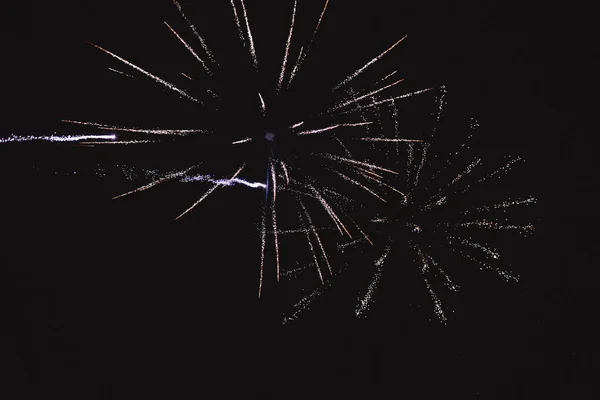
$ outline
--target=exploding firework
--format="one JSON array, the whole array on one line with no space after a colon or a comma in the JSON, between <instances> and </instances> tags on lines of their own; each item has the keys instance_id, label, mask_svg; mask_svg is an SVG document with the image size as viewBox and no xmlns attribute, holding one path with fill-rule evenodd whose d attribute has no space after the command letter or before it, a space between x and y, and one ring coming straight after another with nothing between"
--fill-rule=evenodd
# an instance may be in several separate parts
<instances>
[{"instance_id":1,"label":"exploding firework","mask_svg":"<svg viewBox=\"0 0 600 400\"><path fill-rule=\"evenodd\" d=\"M494 163L487 161L488 157L482 156L482 149L474 150L475 132L480 125L472 119L468 137L457 147L456 135L445 135L454 138L449 144L437 136L445 133L442 112L444 104L445 90L441 91L438 101L439 106L435 116L437 124L429 138L417 146L408 143L404 157L396 158L405 165L401 186L405 192L385 214L371 219L376 231L385 233L380 237L381 256L374 263L375 268L367 288L362 290L355 312L358 317L364 316L373 300L373 294L383 276L393 270L410 268L418 271L433 305L434 312L440 321L446 323L450 310L442 301L443 295L438 293L438 287L456 293L460 286L452 278L465 274L465 267L473 266L482 271L490 271L508 282L519 280L518 274L510 272L510 264L505 253L509 253L517 238L529 235L535 230L528 207L535 204L536 200L523 189L521 197L505 198L508 191L512 196L519 190L501 185L502 178L509 177L513 168L524 161L519 157L507 157ZM454 148L448 155L447 148Z\"/></svg>"},{"instance_id":2,"label":"exploding firework","mask_svg":"<svg viewBox=\"0 0 600 400\"><path fill-rule=\"evenodd\" d=\"M401 34L386 44L374 44L378 48L366 62L358 60L351 70L340 68L339 78L326 87L320 82L307 93L312 75L305 72L321 26L326 23L329 0L324 1L320 12L311 20L301 20L301 3L295 0L289 4L286 33L274 54L284 53L280 58L268 54L266 46L261 49L254 31L253 18L259 11L247 6L243 0L230 0L229 18L235 23L237 47L230 49L236 55L220 58L225 51L210 42L177 0L172 0L179 19L164 22L165 33L196 65L196 70L172 71L171 77L156 73L102 44L87 42L111 61L107 73L120 75L126 84L144 80L173 95L172 101L197 116L193 127L143 127L153 118L149 115L136 126L67 118L65 123L81 129L76 135L47 135L7 138L3 142L39 140L76 143L83 146L124 146L151 149L151 154L166 153L189 165L162 174L149 182L117 195L115 200L146 191L168 182L200 183L210 185L196 200L176 214L176 219L188 217L220 188L237 185L265 192L259 228L260 248L258 295L262 294L267 267L275 281L292 274L281 263L281 238L285 232L295 231L303 236L313 261L312 272L323 286L336 272L321 235L322 230L331 228L343 237L371 242L367 234L349 215L365 195L384 204L389 193L405 195L394 183L399 172L367 157L364 148L367 143L373 147L377 144L397 149L399 145L420 143L420 139L401 137L397 129L388 129L395 116L383 115L381 109L395 108L398 101L429 92L430 89L402 91L402 79L396 70L381 62L400 47L406 36ZM269 61L279 58L276 75L269 74L273 69ZM308 35L299 28L299 24L311 25Z\"/></svg>"}]
</instances>

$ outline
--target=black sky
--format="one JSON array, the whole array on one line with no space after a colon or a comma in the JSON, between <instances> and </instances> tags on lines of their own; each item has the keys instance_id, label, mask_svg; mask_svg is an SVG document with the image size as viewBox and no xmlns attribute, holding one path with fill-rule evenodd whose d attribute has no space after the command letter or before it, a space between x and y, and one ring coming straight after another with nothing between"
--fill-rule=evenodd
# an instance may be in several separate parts
<instances>
[{"instance_id":1,"label":"black sky","mask_svg":"<svg viewBox=\"0 0 600 400\"><path fill-rule=\"evenodd\" d=\"M528 164L513 182L541 199L533 215L540 227L527 248L516 246L513 264L523 277L520 285L503 285L476 274L467 279L468 287L457 299L457 319L448 327L429 322L431 304L424 300L420 311L384 304L369 321L344 318L346 302L327 302L300 324L279 327L274 304L263 305L254 298L258 240L255 230L261 194L250 197L242 190L175 224L172 218L197 195L190 190L173 199L169 188L118 203L109 199L127 188L127 181L102 179L88 172L98 163L149 162L134 152L104 154L94 150L48 145L0 147L3 182L0 219L4 230L2 266L2 355L7 399L12 386L27 399L37 395L100 399L194 395L231 390L250 398L363 397L458 395L468 398L594 398L599 349L594 339L595 292L597 285L595 238L598 195L593 140L598 59L591 11L571 5L565 10L539 2L394 2L378 0L353 4L333 0L313 52L319 56L307 64L306 77L330 86L404 34L410 35L392 57L411 88L446 84L451 108L477 118L482 126L482 145L498 156L508 152L526 157ZM0 136L74 131L60 120L64 118L126 122L139 120L161 122L169 118L193 124L196 115L190 106L174 107L169 93L136 86L129 92L118 91L126 82L105 72L118 64L84 42L93 41L158 72L174 70L186 56L161 21L184 27L171 2L71 1L59 2L21 2L2 6L3 112ZM292 1L264 2L246 0L255 31L258 56L266 71L255 84L275 83L281 57L268 51L285 32ZM190 16L214 44L216 55L235 54L235 29L227 1L187 6L198 13ZM298 16L313 21L321 10L318 4ZM410 282L400 283L397 290L410 293Z\"/></svg>"}]
</instances>

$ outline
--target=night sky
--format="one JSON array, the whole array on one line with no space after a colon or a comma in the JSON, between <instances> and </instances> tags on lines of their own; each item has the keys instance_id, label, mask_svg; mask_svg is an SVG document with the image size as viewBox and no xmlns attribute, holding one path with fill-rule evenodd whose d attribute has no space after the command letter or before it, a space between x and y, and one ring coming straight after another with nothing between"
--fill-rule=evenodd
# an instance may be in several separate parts
<instances>
[{"instance_id":1,"label":"night sky","mask_svg":"<svg viewBox=\"0 0 600 400\"><path fill-rule=\"evenodd\" d=\"M472 2L349 2L333 0L293 93L272 104L282 112L266 122L240 104L255 87L275 88L293 1L246 1L262 71L257 79L248 73L247 55L239 45L229 1L182 2L191 21L199 28L241 93L229 86L217 87L234 99L220 115L203 115L189 103L141 78L131 81L106 69L132 70L85 43L94 42L161 76L186 71L202 80L200 68L162 23L166 20L179 31L186 27L171 1L70 1L3 4L1 32L3 113L0 136L79 132L79 127L60 122L69 119L142 126L211 126L227 135L245 129L256 135L317 107L327 99L304 100L327 90L405 34L409 36L383 64L405 77L407 91L446 84L449 113L464 121L473 116L481 123L477 146L493 160L512 153L528 161L501 186L508 195L527 192L539 199L528 215L538 228L536 234L508 245L511 264L522 280L507 285L499 278L471 270L460 277L462 289L451 301L455 313L447 325L438 323L418 275L406 272L400 256L382 285L386 294L375 302L369 319L354 319L354 288L369 281L359 268L375 259L366 253L352 259L357 272L348 274L310 311L296 322L281 326L281 313L294 302L269 282L264 300L256 299L260 246L256 229L265 192L236 187L221 189L185 219L173 220L201 194L201 187L169 185L115 202L111 198L136 186L119 175L98 176L96 166L133 165L150 168L178 166L201 159L220 160L236 156L202 145L114 149L47 143L0 144L2 249L1 323L2 395L7 398L53 397L103 399L238 395L247 398L428 398L441 395L488 399L597 398L598 347L595 340L596 238L598 192L592 134L598 62L591 12L570 5L568 10L550 9L543 3ZM297 24L308 33L317 21L323 2L301 1ZM305 248L286 247L289 259L305 259ZM264 91L268 105L275 94ZM454 135L451 125L442 132Z\"/></svg>"}]
</instances>

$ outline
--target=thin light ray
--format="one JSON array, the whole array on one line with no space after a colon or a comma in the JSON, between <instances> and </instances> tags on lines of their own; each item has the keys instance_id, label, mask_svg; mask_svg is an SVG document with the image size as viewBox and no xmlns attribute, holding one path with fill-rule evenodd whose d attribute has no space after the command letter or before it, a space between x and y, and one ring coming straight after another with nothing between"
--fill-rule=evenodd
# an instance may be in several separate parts
<instances>
[{"instance_id":1,"label":"thin light ray","mask_svg":"<svg viewBox=\"0 0 600 400\"><path fill-rule=\"evenodd\" d=\"M278 93L280 91L282 86L286 68L289 52L295 21L297 5L297 0L295 0L294 5L289 33L288 39L287 39L285 52L278 84L277 89Z\"/></svg>"},{"instance_id":2,"label":"thin light ray","mask_svg":"<svg viewBox=\"0 0 600 400\"><path fill-rule=\"evenodd\" d=\"M221 183L217 183L210 189L197 201L185 211L177 217L176 218L177 221L179 219L186 214L194 208L210 195L211 193L219 187L224 185ZM244 167L244 165L242 165L234 175L230 178L229 179L231 180L237 177Z\"/></svg>"},{"instance_id":3,"label":"thin light ray","mask_svg":"<svg viewBox=\"0 0 600 400\"><path fill-rule=\"evenodd\" d=\"M151 182L148 184L135 189L117 196L113 197L113 200L120 198L149 189L155 186L170 180L178 178L185 175L190 171L200 166L199 164L191 167L185 170L174 173L169 174L161 178Z\"/></svg>"},{"instance_id":4,"label":"thin light ray","mask_svg":"<svg viewBox=\"0 0 600 400\"><path fill-rule=\"evenodd\" d=\"M67 120L62 120L62 122L75 124L79 125L92 126L97 127L104 130L112 130L136 133L142 133L162 135L187 135L193 133L207 133L210 131L198 129L173 130L171 129L144 129L133 127L128 127L114 126L108 125L92 122L81 121Z\"/></svg>"},{"instance_id":5,"label":"thin light ray","mask_svg":"<svg viewBox=\"0 0 600 400\"><path fill-rule=\"evenodd\" d=\"M377 290L378 287L381 280L381 278L385 261L390 251L390 246L388 245L379 259L375 261L376 270L370 282L365 294L359 302L355 312L356 317L362 317L364 313L368 310L373 301L373 296Z\"/></svg>"},{"instance_id":6,"label":"thin light ray","mask_svg":"<svg viewBox=\"0 0 600 400\"><path fill-rule=\"evenodd\" d=\"M349 237L352 237L349 232L346 228L342 223L332 208L323 197L315 187L309 184L307 186L313 193L323 207L333 220L341 234L345 233L341 230L343 229Z\"/></svg>"},{"instance_id":7,"label":"thin light ray","mask_svg":"<svg viewBox=\"0 0 600 400\"><path fill-rule=\"evenodd\" d=\"M160 141L156 140L130 140L128 141L112 141L108 142L94 141L87 141L78 143L78 144L83 145L88 145L92 146L97 145L122 145L143 144L156 143L160 143Z\"/></svg>"},{"instance_id":8,"label":"thin light ray","mask_svg":"<svg viewBox=\"0 0 600 400\"><path fill-rule=\"evenodd\" d=\"M20 136L12 135L6 138L0 138L0 144L13 142L34 141L66 142L78 142L84 140L93 140L100 139L111 140L116 140L116 135L84 135L58 136L54 135L40 136Z\"/></svg>"},{"instance_id":9,"label":"thin light ray","mask_svg":"<svg viewBox=\"0 0 600 400\"><path fill-rule=\"evenodd\" d=\"M262 96L259 92L258 94L261 104L261 110L263 115L267 114L266 113L266 105Z\"/></svg>"},{"instance_id":10,"label":"thin light ray","mask_svg":"<svg viewBox=\"0 0 600 400\"><path fill-rule=\"evenodd\" d=\"M206 44L204 40L195 27L188 19L183 11L183 10L180 4L175 0L173 0L174 4L175 4L184 20L185 20L196 36L199 40L205 52L211 61L211 62L216 63L216 62L212 53Z\"/></svg>"},{"instance_id":11,"label":"thin light ray","mask_svg":"<svg viewBox=\"0 0 600 400\"><path fill-rule=\"evenodd\" d=\"M397 175L399 174L398 172L391 170L372 164L355 160L342 157L331 154L326 153L322 153L321 155L332 160L342 162L359 165L366 167L383 171Z\"/></svg>"},{"instance_id":12,"label":"thin light ray","mask_svg":"<svg viewBox=\"0 0 600 400\"><path fill-rule=\"evenodd\" d=\"M343 127L353 127L369 125L375 123L373 122L362 122L358 123L347 123L337 124L330 126L322 128L317 129L298 132L297 131L296 135L306 135L325 132Z\"/></svg>"},{"instance_id":13,"label":"thin light ray","mask_svg":"<svg viewBox=\"0 0 600 400\"><path fill-rule=\"evenodd\" d=\"M298 199L299 202L307 220L309 228L317 240L323 257L327 265L329 271L332 276L333 272L326 253L324 247L322 243L319 235L313 223L309 213L300 199Z\"/></svg>"},{"instance_id":14,"label":"thin light ray","mask_svg":"<svg viewBox=\"0 0 600 400\"><path fill-rule=\"evenodd\" d=\"M134 64L105 49L100 46L90 42L86 42L127 65L133 68L168 88L178 93L182 96L200 104L204 104L201 101L191 96L184 91L178 88L174 85L148 72Z\"/></svg>"},{"instance_id":15,"label":"thin light ray","mask_svg":"<svg viewBox=\"0 0 600 400\"><path fill-rule=\"evenodd\" d=\"M310 235L307 231L306 236L307 240L309 244L317 270L321 283L321 285L325 283L318 260L312 241L310 237ZM301 214L298 214L304 225L306 223L305 222Z\"/></svg>"},{"instance_id":16,"label":"thin light ray","mask_svg":"<svg viewBox=\"0 0 600 400\"><path fill-rule=\"evenodd\" d=\"M263 280L264 270L264 265L266 242L266 202L263 207L261 222L260 238L261 242L261 254L260 261L259 280L258 297L261 298Z\"/></svg>"},{"instance_id":17,"label":"thin light ray","mask_svg":"<svg viewBox=\"0 0 600 400\"><path fill-rule=\"evenodd\" d=\"M325 112L330 112L341 109L348 106L356 103L365 98L373 96L404 81L404 78L403 78L396 81L381 88L377 89L365 94L351 99L347 101L335 106Z\"/></svg>"},{"instance_id":18,"label":"thin light ray","mask_svg":"<svg viewBox=\"0 0 600 400\"><path fill-rule=\"evenodd\" d=\"M290 182L290 180L288 170L286 164L282 161L280 161L284 174L286 181L287 184L291 183Z\"/></svg>"},{"instance_id":19,"label":"thin light ray","mask_svg":"<svg viewBox=\"0 0 600 400\"><path fill-rule=\"evenodd\" d=\"M395 143L404 142L423 142L423 140L411 139L390 138L367 137L362 137L364 138L356 138L356 140L366 141L381 142L397 142Z\"/></svg>"},{"instance_id":20,"label":"thin light ray","mask_svg":"<svg viewBox=\"0 0 600 400\"><path fill-rule=\"evenodd\" d=\"M239 141L232 142L232 144L240 144L250 142L254 140L253 138L244 138L246 139L237 140Z\"/></svg>"},{"instance_id":21,"label":"thin light ray","mask_svg":"<svg viewBox=\"0 0 600 400\"><path fill-rule=\"evenodd\" d=\"M134 78L133 76L123 72L109 67L108 69L111 71L127 77L130 78Z\"/></svg>"},{"instance_id":22,"label":"thin light ray","mask_svg":"<svg viewBox=\"0 0 600 400\"><path fill-rule=\"evenodd\" d=\"M272 193L271 214L273 230L273 234L275 246L276 256L276 270L277 280L279 283L280 275L280 264L278 234L277 226L276 201L277 188L276 183L276 176L274 164L274 160L271 158L270 165L270 169L272 185Z\"/></svg>"},{"instance_id":23,"label":"thin light ray","mask_svg":"<svg viewBox=\"0 0 600 400\"><path fill-rule=\"evenodd\" d=\"M188 75L184 73L182 73L183 76L190 80L194 81L195 80Z\"/></svg>"},{"instance_id":24,"label":"thin light ray","mask_svg":"<svg viewBox=\"0 0 600 400\"><path fill-rule=\"evenodd\" d=\"M230 0L231 5L234 13L235 22L238 29L239 37L242 42L244 46L246 45L242 27L241 24L237 11L234 1L235 0Z\"/></svg>"},{"instance_id":25,"label":"thin light ray","mask_svg":"<svg viewBox=\"0 0 600 400\"><path fill-rule=\"evenodd\" d=\"M350 182L355 185L360 187L379 199L385 203L387 203L387 201L376 193L364 185L357 181L338 171L333 170L331 171L337 174L345 180Z\"/></svg>"},{"instance_id":26,"label":"thin light ray","mask_svg":"<svg viewBox=\"0 0 600 400\"><path fill-rule=\"evenodd\" d=\"M362 108L365 109L371 108L388 102L392 103L393 101L401 99L410 97L424 93L425 93L433 89L434 88L426 88L428 89L423 89L413 92L398 96L389 98L374 102L371 104L363 106Z\"/></svg>"},{"instance_id":27,"label":"thin light ray","mask_svg":"<svg viewBox=\"0 0 600 400\"><path fill-rule=\"evenodd\" d=\"M378 56L374 58L365 65L349 76L343 81L335 87L334 87L333 91L338 89L357 77L360 74L369 67L378 61L399 44L408 36L406 35L400 39L395 43Z\"/></svg>"},{"instance_id":28,"label":"thin light ray","mask_svg":"<svg viewBox=\"0 0 600 400\"><path fill-rule=\"evenodd\" d=\"M180 41L193 56L201 63L203 67L209 75L212 75L212 73L206 64L193 49L165 20L164 22L165 24L171 31Z\"/></svg>"},{"instance_id":29,"label":"thin light ray","mask_svg":"<svg viewBox=\"0 0 600 400\"><path fill-rule=\"evenodd\" d=\"M245 22L247 30L248 40L249 40L250 50L255 68L258 69L258 62L254 45L253 37L251 31L246 9L244 2L244 0L240 0L242 7Z\"/></svg>"},{"instance_id":30,"label":"thin light ray","mask_svg":"<svg viewBox=\"0 0 600 400\"><path fill-rule=\"evenodd\" d=\"M305 52L302 51L303 47L301 51L295 66L294 67L288 83L288 87L291 85L292 81L301 67L313 44L315 38L320 26L326 11L330 0L326 0L325 4L318 21L309 43L306 48Z\"/></svg>"}]
</instances>

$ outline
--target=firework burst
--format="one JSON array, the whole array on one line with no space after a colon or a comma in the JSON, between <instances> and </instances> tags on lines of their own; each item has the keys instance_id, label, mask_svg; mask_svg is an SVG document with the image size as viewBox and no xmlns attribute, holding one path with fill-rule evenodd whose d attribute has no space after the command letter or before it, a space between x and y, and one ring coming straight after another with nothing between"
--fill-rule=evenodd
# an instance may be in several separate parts
<instances>
[{"instance_id":1,"label":"firework burst","mask_svg":"<svg viewBox=\"0 0 600 400\"><path fill-rule=\"evenodd\" d=\"M366 157L363 148L366 141L397 147L403 143L419 143L420 139L399 137L397 130L388 130L385 125L390 118L381 114L380 107L396 106L396 101L425 93L431 89L402 92L402 78L380 62L399 49L407 35L399 35L388 43L373 45L377 49L366 63L358 59L350 74L342 68L339 78L326 88L319 82L313 93L296 98L295 85L309 86L311 75L303 72L315 44L321 26L326 23L329 0L324 1L320 12L311 20L301 18L303 2L289 1L289 21L286 32L274 54L283 52L276 75L269 76L270 65L264 68L262 59L273 60L266 47L261 48L254 31L253 16L260 11L245 4L244 0L230 0L229 18L234 22L238 40L237 47L228 49L236 55L219 59L224 50L209 40L178 1L173 1L179 20L164 21L165 37L183 50L196 65L196 70L174 71L167 77L137 63L99 43L89 42L90 46L106 56L111 63L107 73L122 75L126 83L143 80L177 97L173 102L187 102L186 108L198 116L192 127L147 127L74 119L63 121L82 130L76 135L52 135L7 138L2 142L45 140L76 143L86 146L154 146L154 153L166 149L180 151L185 161L194 150L208 157L197 156L186 166L116 195L116 199L143 192L170 181L207 183L211 185L186 208L176 214L177 219L188 217L223 187L237 185L266 191L259 226L260 248L258 295L261 296L267 271L277 281L288 275L282 261L280 240L283 232L296 230L304 235L314 261L314 273L324 285L335 272L320 233L322 229L334 228L342 238L370 240L366 233L349 215L352 203L366 194L383 203L387 194L394 192L405 195L393 182L398 172ZM297 27L301 24L312 26L306 38ZM364 78L375 69L377 78ZM331 223L315 225L316 218ZM349 202L343 191L353 193ZM288 211L283 215L279 212L283 207Z\"/></svg>"},{"instance_id":2,"label":"firework burst","mask_svg":"<svg viewBox=\"0 0 600 400\"><path fill-rule=\"evenodd\" d=\"M537 199L526 194L519 198L506 199L506 192L500 184L523 159L516 157L508 157L494 164L473 150L474 134L480 124L472 120L467 139L457 147L455 134L449 145L439 138L445 132L442 113L446 92L442 87L438 100L439 106L434 114L436 124L431 133L427 135L423 143L415 144L407 142L404 156L396 157L397 162L403 164L405 172L401 177L404 195L388 203L393 203L386 214L371 219L375 232L379 232L379 239L381 255L374 264L375 268L368 286L359 297L356 313L357 317L363 317L373 300L373 294L386 270L401 268L411 268L418 270L433 305L434 312L439 320L445 324L450 310L443 302L439 287L454 293L461 287L452 278L458 274L465 275L465 267L473 266L482 271L490 271L508 282L520 280L518 275L510 271L510 264L502 254L510 252L511 245L517 237L530 235L536 229L526 208L535 204ZM348 246L357 246L365 241L348 242ZM446 150L453 147L449 155Z\"/></svg>"}]
</instances>

